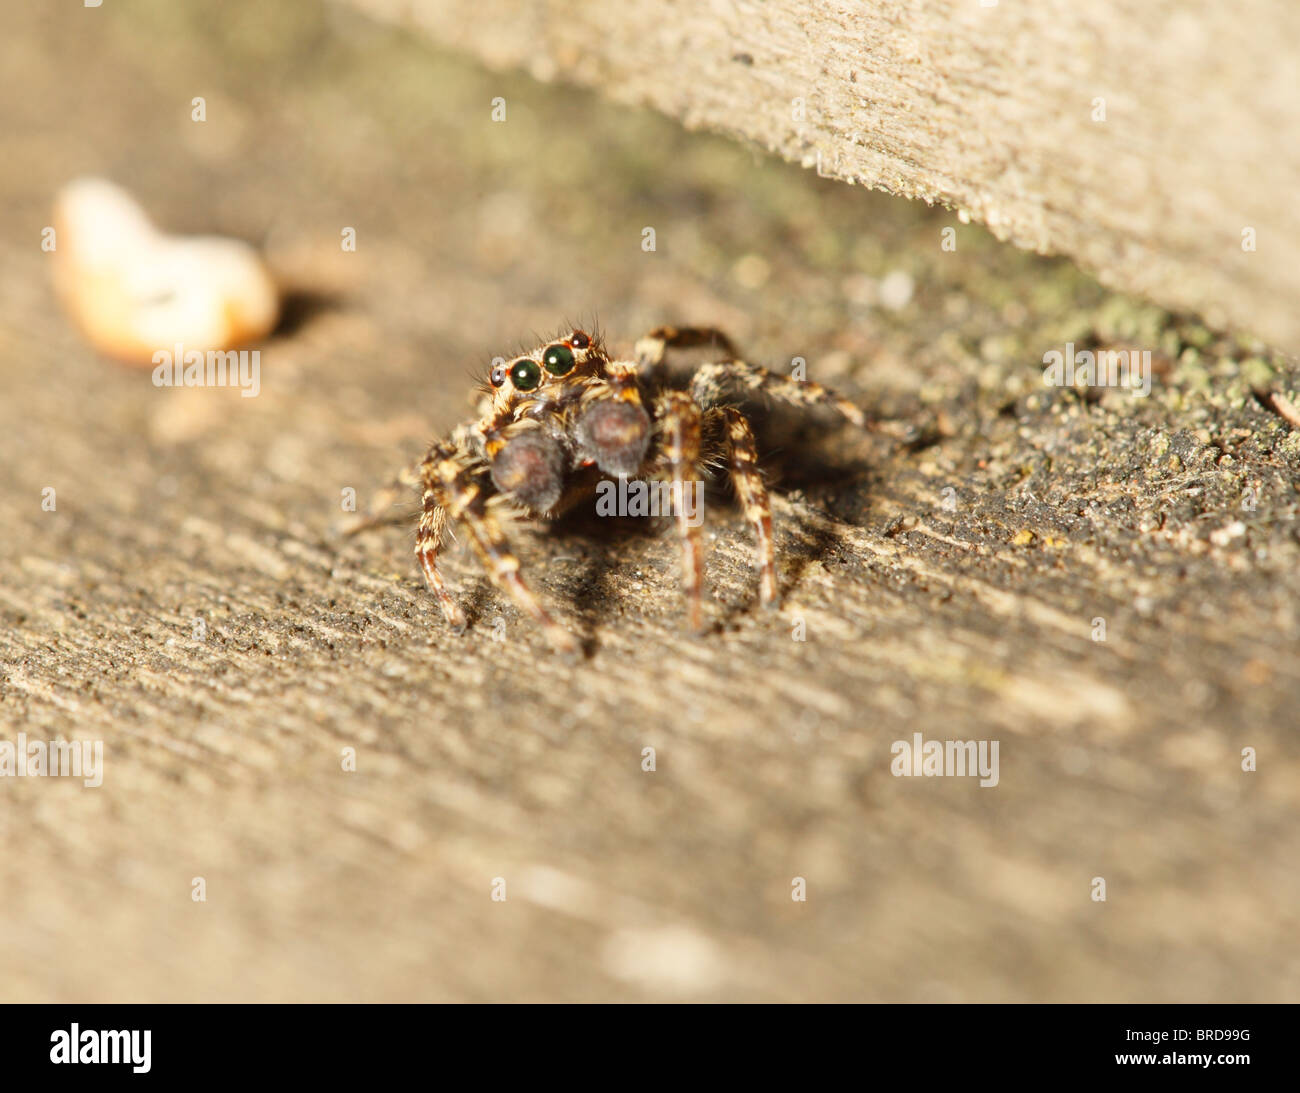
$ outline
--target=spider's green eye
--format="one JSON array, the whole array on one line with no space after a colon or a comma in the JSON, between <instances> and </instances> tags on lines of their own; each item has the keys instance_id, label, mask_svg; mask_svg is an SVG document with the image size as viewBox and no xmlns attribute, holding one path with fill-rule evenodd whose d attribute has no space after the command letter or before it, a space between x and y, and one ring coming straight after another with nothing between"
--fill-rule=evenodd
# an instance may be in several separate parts
<instances>
[{"instance_id":1,"label":"spider's green eye","mask_svg":"<svg viewBox=\"0 0 1300 1093\"><path fill-rule=\"evenodd\" d=\"M560 344L556 344L548 347L543 354L543 363L547 370L554 375L561 376L571 371L575 364L574 354L568 347Z\"/></svg>"},{"instance_id":2,"label":"spider's green eye","mask_svg":"<svg viewBox=\"0 0 1300 1093\"><path fill-rule=\"evenodd\" d=\"M514 388L519 391L528 391L537 387L541 381L541 369L537 363L528 358L520 358L510 368L509 375Z\"/></svg>"}]
</instances>

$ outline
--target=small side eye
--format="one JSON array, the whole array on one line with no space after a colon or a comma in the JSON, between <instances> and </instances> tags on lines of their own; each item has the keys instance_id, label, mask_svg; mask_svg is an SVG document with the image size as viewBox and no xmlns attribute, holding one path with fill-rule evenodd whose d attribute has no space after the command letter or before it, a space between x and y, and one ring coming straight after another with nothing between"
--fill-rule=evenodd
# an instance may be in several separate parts
<instances>
[{"instance_id":1,"label":"small side eye","mask_svg":"<svg viewBox=\"0 0 1300 1093\"><path fill-rule=\"evenodd\" d=\"M528 391L537 387L541 381L541 370L538 364L529 358L521 358L509 367L509 375L515 389L521 391Z\"/></svg>"},{"instance_id":2,"label":"small side eye","mask_svg":"<svg viewBox=\"0 0 1300 1093\"><path fill-rule=\"evenodd\" d=\"M575 330L569 339L569 344L576 349L585 349L589 347L591 343L590 337L584 332L580 330Z\"/></svg>"},{"instance_id":3,"label":"small side eye","mask_svg":"<svg viewBox=\"0 0 1300 1093\"><path fill-rule=\"evenodd\" d=\"M575 358L573 353L567 346L560 344L550 345L543 353L542 358L543 364L550 373L557 376L563 376L572 370L575 364Z\"/></svg>"},{"instance_id":4,"label":"small side eye","mask_svg":"<svg viewBox=\"0 0 1300 1093\"><path fill-rule=\"evenodd\" d=\"M492 386L498 388L504 384L507 376L507 367L504 362L499 362L494 365L490 372L489 381Z\"/></svg>"}]
</instances>

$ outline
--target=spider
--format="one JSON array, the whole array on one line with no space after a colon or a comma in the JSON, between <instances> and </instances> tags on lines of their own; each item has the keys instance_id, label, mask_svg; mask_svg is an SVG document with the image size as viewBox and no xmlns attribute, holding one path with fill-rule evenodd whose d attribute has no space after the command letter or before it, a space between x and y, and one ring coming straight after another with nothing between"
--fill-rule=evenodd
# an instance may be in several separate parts
<instances>
[{"instance_id":1,"label":"spider","mask_svg":"<svg viewBox=\"0 0 1300 1093\"><path fill-rule=\"evenodd\" d=\"M861 409L818 384L780 375L741 360L729 339L717 329L661 327L635 343L635 361L612 358L599 336L575 329L509 361L498 357L480 391L477 420L459 425L379 496L389 503L398 485L418 486L422 501L415 551L420 567L449 624L459 632L465 627L465 614L450 594L436 564L441 542L452 521L463 525L492 582L543 630L557 651L573 657L580 649L575 637L542 606L523 579L496 514L504 507L524 516L554 518L590 489L599 476L671 483L682 554L682 578L691 628L703 630L702 585L704 554L698 520L689 520L680 500L686 487L698 485L701 469L713 453L724 453L741 506L757 540L760 603L774 609L778 596L770 501L758 467L754 435L746 416L725 400L728 392L756 392L803 407L827 406L858 427L871 428ZM686 385L672 383L663 366L669 348L718 347L718 359L697 366ZM348 535L380 522L386 502L378 499L370 514L348 529Z\"/></svg>"}]
</instances>

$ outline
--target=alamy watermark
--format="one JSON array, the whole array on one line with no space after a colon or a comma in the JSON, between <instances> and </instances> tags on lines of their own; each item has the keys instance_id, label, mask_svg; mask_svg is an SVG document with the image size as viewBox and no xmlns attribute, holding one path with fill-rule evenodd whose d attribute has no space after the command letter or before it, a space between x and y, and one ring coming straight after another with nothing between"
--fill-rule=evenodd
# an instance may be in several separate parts
<instances>
[{"instance_id":1,"label":"alamy watermark","mask_svg":"<svg viewBox=\"0 0 1300 1093\"><path fill-rule=\"evenodd\" d=\"M72 1023L68 1030L58 1029L51 1033L49 1058L52 1064L93 1064L130 1065L134 1073L145 1074L151 1071L151 1030L107 1030L81 1029L78 1023Z\"/></svg>"},{"instance_id":2,"label":"alamy watermark","mask_svg":"<svg viewBox=\"0 0 1300 1093\"><path fill-rule=\"evenodd\" d=\"M999 741L924 740L923 735L917 731L911 741L897 740L891 745L891 773L896 777L980 777L980 787L991 788L999 784Z\"/></svg>"},{"instance_id":3,"label":"alamy watermark","mask_svg":"<svg viewBox=\"0 0 1300 1093\"><path fill-rule=\"evenodd\" d=\"M1042 358L1045 365L1043 376L1045 386L1121 387L1129 389L1135 397L1147 397L1151 390L1151 351L1102 349L1096 351L1084 350L1076 352L1073 342L1067 342L1063 353L1059 350L1049 350Z\"/></svg>"},{"instance_id":4,"label":"alamy watermark","mask_svg":"<svg viewBox=\"0 0 1300 1093\"><path fill-rule=\"evenodd\" d=\"M636 517L680 515L688 527L699 527L703 521L703 483L698 480L680 482L654 481L621 477L617 480L603 479L597 484L595 505L597 516L627 516Z\"/></svg>"},{"instance_id":5,"label":"alamy watermark","mask_svg":"<svg viewBox=\"0 0 1300 1093\"><path fill-rule=\"evenodd\" d=\"M240 387L241 397L256 397L260 391L260 350L209 350L205 353L200 350L185 350L179 343L174 350L160 349L153 353L153 384L157 387Z\"/></svg>"},{"instance_id":6,"label":"alamy watermark","mask_svg":"<svg viewBox=\"0 0 1300 1093\"><path fill-rule=\"evenodd\" d=\"M102 785L103 741L28 740L27 734L19 732L16 743L0 739L0 777L80 777L87 788L97 788Z\"/></svg>"}]
</instances>

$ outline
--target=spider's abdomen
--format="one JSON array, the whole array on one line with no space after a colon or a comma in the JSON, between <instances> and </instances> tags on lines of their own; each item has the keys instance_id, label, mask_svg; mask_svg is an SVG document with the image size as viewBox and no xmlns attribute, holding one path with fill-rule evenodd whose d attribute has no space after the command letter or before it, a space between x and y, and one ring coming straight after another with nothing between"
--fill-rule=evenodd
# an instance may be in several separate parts
<instances>
[{"instance_id":1,"label":"spider's abdomen","mask_svg":"<svg viewBox=\"0 0 1300 1093\"><path fill-rule=\"evenodd\" d=\"M644 408L637 403L613 400L593 402L582 414L576 424L576 440L584 457L593 460L604 473L631 477L639 470L644 460L650 437L650 420Z\"/></svg>"},{"instance_id":2,"label":"spider's abdomen","mask_svg":"<svg viewBox=\"0 0 1300 1093\"><path fill-rule=\"evenodd\" d=\"M541 513L549 512L561 498L564 482L565 454L558 440L541 431L530 431L509 440L491 462L491 479L498 490L531 509Z\"/></svg>"}]
</instances>

